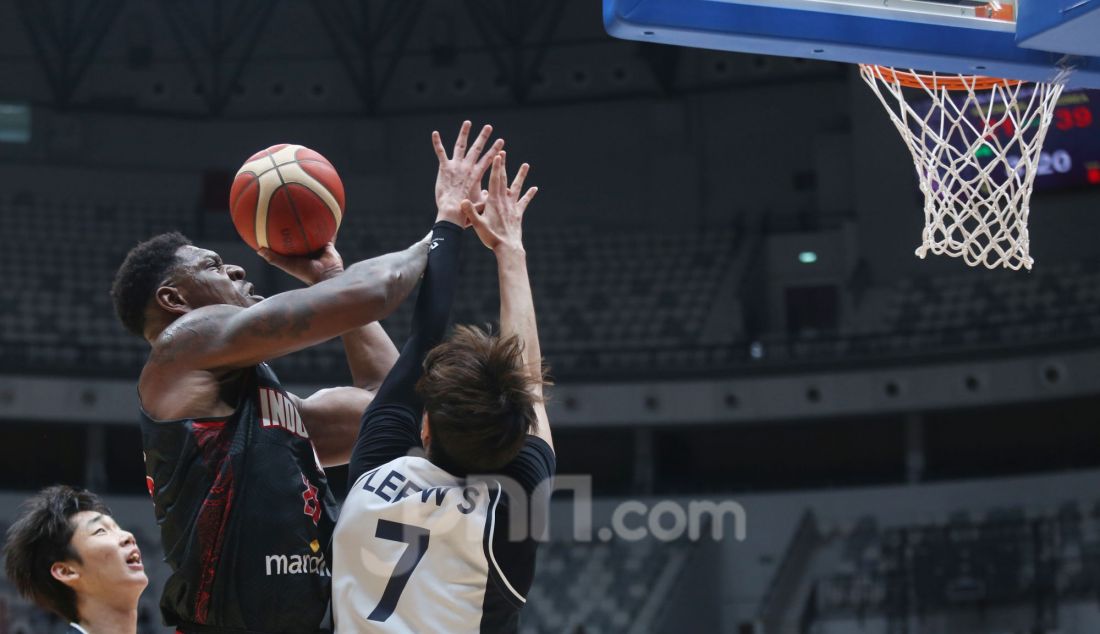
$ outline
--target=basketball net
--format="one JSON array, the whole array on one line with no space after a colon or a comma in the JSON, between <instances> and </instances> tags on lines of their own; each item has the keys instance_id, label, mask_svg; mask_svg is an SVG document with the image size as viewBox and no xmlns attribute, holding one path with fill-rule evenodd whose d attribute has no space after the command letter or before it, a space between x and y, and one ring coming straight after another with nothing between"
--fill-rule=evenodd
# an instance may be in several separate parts
<instances>
[{"instance_id":1,"label":"basketball net","mask_svg":"<svg viewBox=\"0 0 1100 634\"><path fill-rule=\"evenodd\" d=\"M1041 148L1064 84L1060 81L1032 84L1019 81L960 75L925 74L875 65L860 65L861 76L879 98L912 154L924 199L925 225L916 255L922 258L931 253L963 258L968 265L1030 270L1033 261L1029 254L1028 215L1034 180L1041 161Z\"/></svg>"}]
</instances>

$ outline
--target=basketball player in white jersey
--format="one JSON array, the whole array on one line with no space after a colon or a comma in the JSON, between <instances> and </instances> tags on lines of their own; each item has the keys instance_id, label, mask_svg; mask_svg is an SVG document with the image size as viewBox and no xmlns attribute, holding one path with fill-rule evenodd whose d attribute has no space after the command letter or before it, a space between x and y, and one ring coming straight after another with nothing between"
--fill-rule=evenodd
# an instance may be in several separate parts
<instances>
[{"instance_id":1,"label":"basketball player in white jersey","mask_svg":"<svg viewBox=\"0 0 1100 634\"><path fill-rule=\"evenodd\" d=\"M366 412L350 464L349 489L334 536L333 603L337 634L384 632L435 633L516 632L520 612L533 579L537 543L530 529L517 537L509 511L545 518L555 458L543 397L543 369L521 230L522 217L537 188L521 194L528 167L525 163L509 187L502 152L494 159L483 213L476 212L469 200L439 200L439 208L451 210L450 222L438 222L414 314L412 336ZM477 328L461 326L441 344L454 294L463 221L473 225L480 239L497 257L501 300L500 335L492 335ZM468 161L462 139L449 159L437 137L433 139L440 162ZM449 189L468 192L472 183ZM427 457L409 455L422 447Z\"/></svg>"}]
</instances>

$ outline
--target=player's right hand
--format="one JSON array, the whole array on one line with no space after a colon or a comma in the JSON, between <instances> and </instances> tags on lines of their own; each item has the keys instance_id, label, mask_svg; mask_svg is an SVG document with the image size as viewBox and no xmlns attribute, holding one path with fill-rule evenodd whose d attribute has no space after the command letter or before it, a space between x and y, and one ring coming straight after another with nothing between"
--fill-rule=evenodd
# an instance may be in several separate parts
<instances>
[{"instance_id":1,"label":"player's right hand","mask_svg":"<svg viewBox=\"0 0 1100 634\"><path fill-rule=\"evenodd\" d=\"M266 261L308 285L312 285L341 274L345 270L342 258L336 249L333 242L328 242L319 253L308 256L285 256L265 248L257 251L258 255Z\"/></svg>"},{"instance_id":2,"label":"player's right hand","mask_svg":"<svg viewBox=\"0 0 1100 634\"><path fill-rule=\"evenodd\" d=\"M501 248L522 250L522 220L527 207L538 191L538 187L531 187L521 196L525 179L529 170L529 165L525 163L521 165L511 185L507 185L507 176L505 164L506 153L502 151L492 159L492 168L489 179L488 195L485 199L484 210L480 210L468 199L462 201L462 210L485 246L495 251Z\"/></svg>"}]
</instances>

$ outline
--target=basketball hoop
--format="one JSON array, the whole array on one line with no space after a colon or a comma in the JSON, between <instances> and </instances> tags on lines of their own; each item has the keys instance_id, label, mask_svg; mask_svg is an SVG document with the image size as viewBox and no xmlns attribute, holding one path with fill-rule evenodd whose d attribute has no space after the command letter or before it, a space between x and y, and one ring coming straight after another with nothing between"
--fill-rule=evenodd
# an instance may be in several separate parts
<instances>
[{"instance_id":1,"label":"basketball hoop","mask_svg":"<svg viewBox=\"0 0 1100 634\"><path fill-rule=\"evenodd\" d=\"M1014 80L962 75L926 74L874 65L860 64L861 75L882 103L912 154L924 199L925 225L917 255L923 259L929 252L963 258L968 265L1030 270L1033 261L1029 254L1028 226L1029 201L1041 158L1041 148L1064 84L1060 81L1032 84Z\"/></svg>"}]
</instances>

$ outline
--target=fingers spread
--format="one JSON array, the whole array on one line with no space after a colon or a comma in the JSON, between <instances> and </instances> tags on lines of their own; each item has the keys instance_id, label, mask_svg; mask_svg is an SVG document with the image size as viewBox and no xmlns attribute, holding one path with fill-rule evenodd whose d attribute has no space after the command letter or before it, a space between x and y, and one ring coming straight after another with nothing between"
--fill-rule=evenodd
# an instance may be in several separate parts
<instances>
[{"instance_id":1,"label":"fingers spread","mask_svg":"<svg viewBox=\"0 0 1100 634\"><path fill-rule=\"evenodd\" d=\"M482 151L493 129L491 125L485 124L475 140L467 157L473 157L475 160L480 157Z\"/></svg>"},{"instance_id":2,"label":"fingers spread","mask_svg":"<svg viewBox=\"0 0 1100 634\"><path fill-rule=\"evenodd\" d=\"M460 159L464 157L469 133L472 124L469 120L465 120L462 125L454 148L453 158Z\"/></svg>"},{"instance_id":3,"label":"fingers spread","mask_svg":"<svg viewBox=\"0 0 1100 634\"><path fill-rule=\"evenodd\" d=\"M497 139L489 149L478 161L475 168L479 179L483 176L485 171L488 167L492 159L497 153L501 151L505 143L504 139Z\"/></svg>"},{"instance_id":4,"label":"fingers spread","mask_svg":"<svg viewBox=\"0 0 1100 634\"><path fill-rule=\"evenodd\" d=\"M538 187L531 187L523 196L517 203L517 207L522 213L528 205L538 192Z\"/></svg>"},{"instance_id":5,"label":"fingers spread","mask_svg":"<svg viewBox=\"0 0 1100 634\"><path fill-rule=\"evenodd\" d=\"M528 163L523 163L518 170L510 188L510 192L513 196L517 196L522 189L526 177L530 167Z\"/></svg>"},{"instance_id":6,"label":"fingers spread","mask_svg":"<svg viewBox=\"0 0 1100 634\"><path fill-rule=\"evenodd\" d=\"M507 190L506 181L507 177L505 164L506 158L506 152L502 151L494 158L489 181L489 190L491 195L500 196L504 196Z\"/></svg>"},{"instance_id":7,"label":"fingers spread","mask_svg":"<svg viewBox=\"0 0 1100 634\"><path fill-rule=\"evenodd\" d=\"M432 131L432 140L433 148L440 162L443 162L447 160L445 150L442 144L441 137L438 131Z\"/></svg>"}]
</instances>

